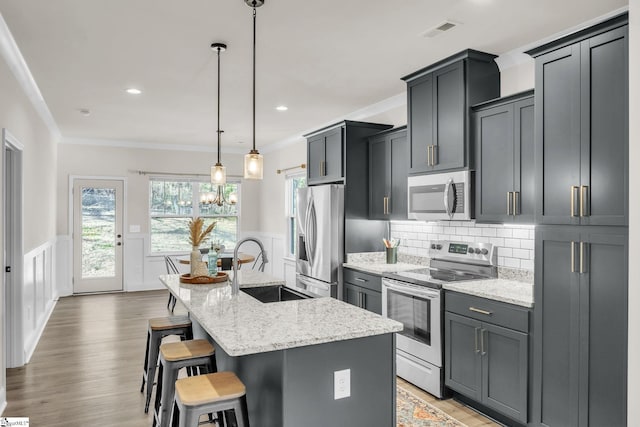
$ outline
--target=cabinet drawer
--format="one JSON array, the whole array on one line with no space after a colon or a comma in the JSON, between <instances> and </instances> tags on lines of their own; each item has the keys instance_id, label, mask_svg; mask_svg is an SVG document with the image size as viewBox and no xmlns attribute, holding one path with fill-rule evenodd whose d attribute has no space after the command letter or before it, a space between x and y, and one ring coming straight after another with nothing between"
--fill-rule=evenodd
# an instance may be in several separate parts
<instances>
[{"instance_id":1,"label":"cabinet drawer","mask_svg":"<svg viewBox=\"0 0 640 427\"><path fill-rule=\"evenodd\" d=\"M355 285L361 287L369 289L377 292L381 292L381 276L378 276L354 270L347 268L343 268L344 281Z\"/></svg>"},{"instance_id":2,"label":"cabinet drawer","mask_svg":"<svg viewBox=\"0 0 640 427\"><path fill-rule=\"evenodd\" d=\"M526 333L529 331L529 310L514 305L454 292L447 291L445 295L445 310L451 312L478 320L483 322L490 323Z\"/></svg>"}]
</instances>

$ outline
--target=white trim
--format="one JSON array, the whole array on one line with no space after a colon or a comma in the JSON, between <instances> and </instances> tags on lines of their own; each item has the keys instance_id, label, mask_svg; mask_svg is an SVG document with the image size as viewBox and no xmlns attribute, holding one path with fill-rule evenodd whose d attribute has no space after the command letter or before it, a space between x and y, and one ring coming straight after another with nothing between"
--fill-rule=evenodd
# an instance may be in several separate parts
<instances>
[{"instance_id":1,"label":"white trim","mask_svg":"<svg viewBox=\"0 0 640 427\"><path fill-rule=\"evenodd\" d=\"M32 74L3 17L0 14L0 54L4 59L17 81L36 111L56 140L60 140L61 134L53 116L46 103Z\"/></svg>"},{"instance_id":2,"label":"white trim","mask_svg":"<svg viewBox=\"0 0 640 427\"><path fill-rule=\"evenodd\" d=\"M56 305L57 300L52 300L47 303L47 305L42 322L40 322L35 333L31 337L25 344L24 353L24 364L29 363L32 356L43 333Z\"/></svg>"},{"instance_id":3,"label":"white trim","mask_svg":"<svg viewBox=\"0 0 640 427\"><path fill-rule=\"evenodd\" d=\"M5 387L1 387L0 390L0 415L3 414L7 406L6 393L6 389Z\"/></svg>"},{"instance_id":4,"label":"white trim","mask_svg":"<svg viewBox=\"0 0 640 427\"><path fill-rule=\"evenodd\" d=\"M217 147L198 145L158 143L129 140L100 139L96 138L63 138L58 142L61 144L95 146L114 147L136 149L149 149L156 150L179 151L217 153ZM249 148L229 148L222 147L222 153L231 154L246 154Z\"/></svg>"},{"instance_id":5,"label":"white trim","mask_svg":"<svg viewBox=\"0 0 640 427\"><path fill-rule=\"evenodd\" d=\"M8 130L3 128L2 133L3 144L2 163L0 170L4 171L6 151L11 151L13 159L12 183L14 196L12 202L13 237L11 241L12 246L9 250L12 270L11 277L11 286L5 285L5 294L7 299L3 310L4 314L3 322L12 319L8 324L11 329L4 342L7 346L5 367L15 367L24 365L24 335L23 288L24 284L23 229L23 211L24 207L23 182L23 146ZM6 197L6 183L3 176L3 202L2 213L3 217L7 202ZM3 265L7 265L6 254ZM3 327L2 334L7 329ZM6 243L3 242L3 251Z\"/></svg>"}]
</instances>

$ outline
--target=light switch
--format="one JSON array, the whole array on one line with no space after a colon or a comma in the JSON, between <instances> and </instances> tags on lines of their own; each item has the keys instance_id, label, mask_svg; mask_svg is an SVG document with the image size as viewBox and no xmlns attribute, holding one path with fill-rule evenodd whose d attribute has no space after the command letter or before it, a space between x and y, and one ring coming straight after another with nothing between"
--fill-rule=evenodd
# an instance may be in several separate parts
<instances>
[{"instance_id":1,"label":"light switch","mask_svg":"<svg viewBox=\"0 0 640 427\"><path fill-rule=\"evenodd\" d=\"M350 397L350 369L343 370L334 372L334 400Z\"/></svg>"}]
</instances>

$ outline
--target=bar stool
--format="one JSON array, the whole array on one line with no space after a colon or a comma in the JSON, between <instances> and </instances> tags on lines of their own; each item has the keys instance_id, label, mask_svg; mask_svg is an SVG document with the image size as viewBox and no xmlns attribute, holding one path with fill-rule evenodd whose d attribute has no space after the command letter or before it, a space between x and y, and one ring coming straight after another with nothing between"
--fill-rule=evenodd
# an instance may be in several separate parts
<instances>
[{"instance_id":1,"label":"bar stool","mask_svg":"<svg viewBox=\"0 0 640 427\"><path fill-rule=\"evenodd\" d=\"M238 427L249 427L245 385L240 381L234 373L225 371L217 373L195 376L176 380L175 387L174 410L172 419L174 427L197 427L201 415L214 412L229 411L234 410Z\"/></svg>"},{"instance_id":2,"label":"bar stool","mask_svg":"<svg viewBox=\"0 0 640 427\"><path fill-rule=\"evenodd\" d=\"M205 373L213 373L217 371L214 354L215 350L213 346L209 341L201 339L182 341L163 344L160 347L160 359L158 377L158 384L156 388L155 410L153 426L169 427L172 405L174 398L176 380L178 379L178 373L181 368L198 368L201 374L203 368Z\"/></svg>"},{"instance_id":3,"label":"bar stool","mask_svg":"<svg viewBox=\"0 0 640 427\"><path fill-rule=\"evenodd\" d=\"M141 388L140 392L144 392L145 382L147 385L145 407L145 413L148 412L155 376L156 367L158 360L158 354L162 339L167 336L172 335L179 335L182 340L193 338L192 323L188 316L172 316L171 317L153 318L149 320L147 342Z\"/></svg>"}]
</instances>

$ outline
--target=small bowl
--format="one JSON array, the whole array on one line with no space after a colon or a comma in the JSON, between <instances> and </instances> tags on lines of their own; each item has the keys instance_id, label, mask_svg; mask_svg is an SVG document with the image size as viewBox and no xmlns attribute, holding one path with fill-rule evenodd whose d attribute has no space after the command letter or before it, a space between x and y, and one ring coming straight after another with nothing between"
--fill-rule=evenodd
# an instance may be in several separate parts
<instances>
[{"instance_id":1,"label":"small bowl","mask_svg":"<svg viewBox=\"0 0 640 427\"><path fill-rule=\"evenodd\" d=\"M202 255L208 254L210 249L208 248L200 248L199 250Z\"/></svg>"}]
</instances>

